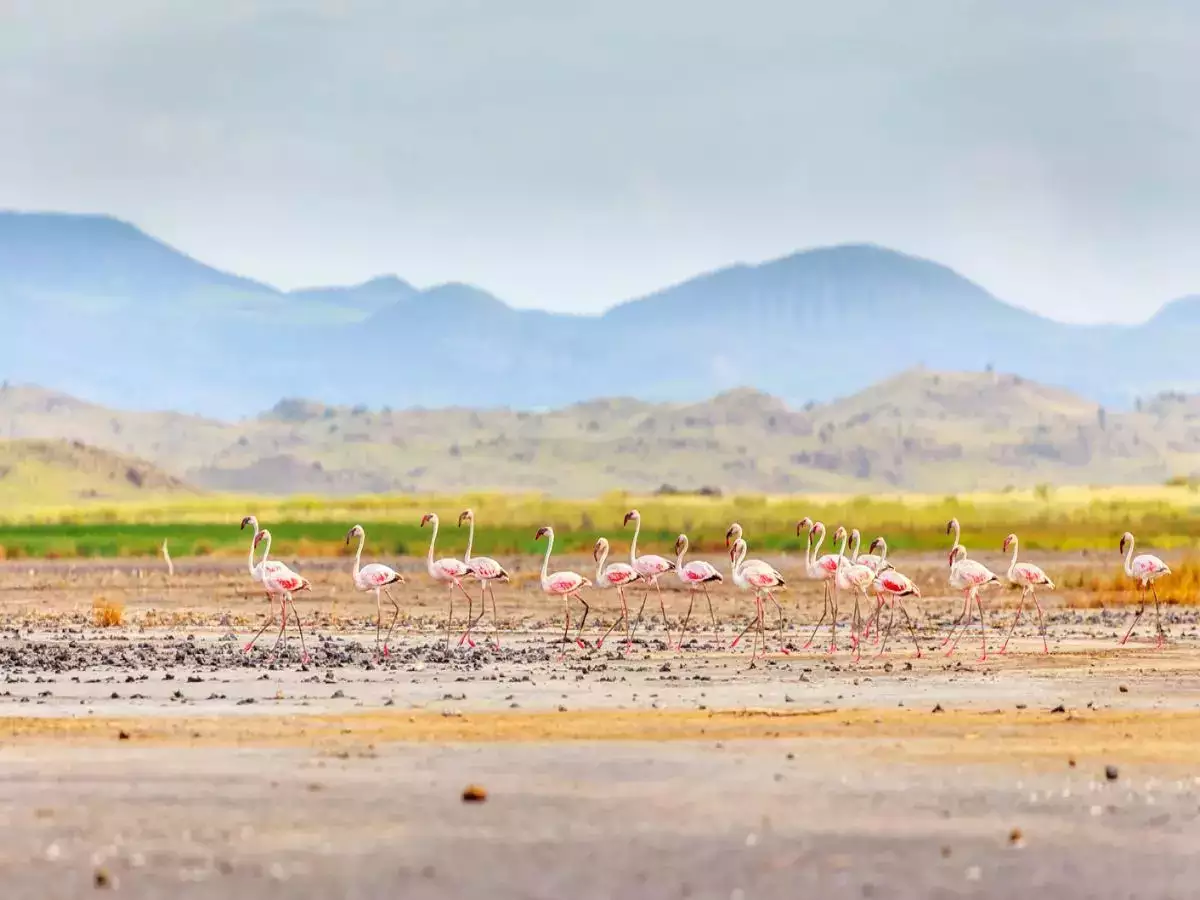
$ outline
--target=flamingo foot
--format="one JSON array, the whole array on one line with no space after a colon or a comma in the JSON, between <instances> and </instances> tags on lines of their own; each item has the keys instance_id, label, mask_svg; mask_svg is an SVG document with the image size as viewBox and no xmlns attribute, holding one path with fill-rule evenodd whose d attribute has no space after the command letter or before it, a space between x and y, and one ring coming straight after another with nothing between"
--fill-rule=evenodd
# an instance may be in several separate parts
<instances>
[{"instance_id":1,"label":"flamingo foot","mask_svg":"<svg viewBox=\"0 0 1200 900\"><path fill-rule=\"evenodd\" d=\"M827 649L827 653L833 654L837 652L838 648L836 642L832 642Z\"/></svg>"},{"instance_id":2,"label":"flamingo foot","mask_svg":"<svg viewBox=\"0 0 1200 900\"><path fill-rule=\"evenodd\" d=\"M812 640L811 639L805 643L802 647L801 649L803 650L807 650L811 648L812 644Z\"/></svg>"},{"instance_id":3,"label":"flamingo foot","mask_svg":"<svg viewBox=\"0 0 1200 900\"><path fill-rule=\"evenodd\" d=\"M1157 639L1155 645L1155 649L1162 649L1166 643L1165 636L1160 634Z\"/></svg>"},{"instance_id":4,"label":"flamingo foot","mask_svg":"<svg viewBox=\"0 0 1200 900\"><path fill-rule=\"evenodd\" d=\"M922 654L921 650L917 647L915 654L915 658L922 658Z\"/></svg>"},{"instance_id":5,"label":"flamingo foot","mask_svg":"<svg viewBox=\"0 0 1200 900\"><path fill-rule=\"evenodd\" d=\"M303 653L301 660L301 665L308 665L311 660L309 653Z\"/></svg>"},{"instance_id":6,"label":"flamingo foot","mask_svg":"<svg viewBox=\"0 0 1200 900\"><path fill-rule=\"evenodd\" d=\"M588 645L584 640L580 639L576 639L576 643L579 648L584 649L588 649Z\"/></svg>"},{"instance_id":7,"label":"flamingo foot","mask_svg":"<svg viewBox=\"0 0 1200 900\"><path fill-rule=\"evenodd\" d=\"M998 655L1005 655L1007 651L1007 640L1003 646L998 650Z\"/></svg>"},{"instance_id":8,"label":"flamingo foot","mask_svg":"<svg viewBox=\"0 0 1200 900\"><path fill-rule=\"evenodd\" d=\"M251 652L253 645L252 643L247 643L242 649L243 654L247 654Z\"/></svg>"},{"instance_id":9,"label":"flamingo foot","mask_svg":"<svg viewBox=\"0 0 1200 900\"><path fill-rule=\"evenodd\" d=\"M988 658L986 651L984 651L977 659L978 662L986 662Z\"/></svg>"}]
</instances>

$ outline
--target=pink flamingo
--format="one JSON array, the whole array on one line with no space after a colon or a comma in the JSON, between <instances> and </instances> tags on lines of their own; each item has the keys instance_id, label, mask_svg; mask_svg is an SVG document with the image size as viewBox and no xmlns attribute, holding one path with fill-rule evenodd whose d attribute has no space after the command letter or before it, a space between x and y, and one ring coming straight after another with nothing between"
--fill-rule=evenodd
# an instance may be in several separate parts
<instances>
[{"instance_id":1,"label":"pink flamingo","mask_svg":"<svg viewBox=\"0 0 1200 900\"><path fill-rule=\"evenodd\" d=\"M709 583L722 583L723 579L719 571L707 561L695 560L684 563L684 557L688 550L689 544L686 534L679 534L675 547L676 555L675 570L680 580L689 588L689 606L682 625L679 642L677 649L681 650L688 622L692 611L697 590L702 590L707 600L714 631L714 639L718 638L718 628L708 590Z\"/></svg>"},{"instance_id":2,"label":"pink flamingo","mask_svg":"<svg viewBox=\"0 0 1200 900\"><path fill-rule=\"evenodd\" d=\"M953 534L953 542L949 552L949 568L953 568L956 557L956 553L962 546L960 542L961 531L959 521L953 517L946 525L946 534ZM965 595L963 608L943 642L941 646L945 647L951 640L955 631L969 615L970 598Z\"/></svg>"},{"instance_id":3,"label":"pink flamingo","mask_svg":"<svg viewBox=\"0 0 1200 900\"><path fill-rule=\"evenodd\" d=\"M874 584L877 597L880 601L875 614L876 619L880 614L885 601L890 607L889 623L883 636L877 656L884 653L893 627L896 607L898 605L904 617L916 650L918 659L922 654L913 623L901 598L908 596L921 598L920 590L912 580L890 566L875 576Z\"/></svg>"},{"instance_id":4,"label":"pink flamingo","mask_svg":"<svg viewBox=\"0 0 1200 900\"><path fill-rule=\"evenodd\" d=\"M755 643L761 637L763 656L767 653L763 619L763 609L762 600L763 594L771 599L778 611L781 648L781 652L788 654L787 649L783 647L783 622L782 609L771 590L785 589L786 583L781 574L768 564L760 560L745 560L748 549L745 540L739 537L735 540L731 549L732 576L734 584L742 590L753 589L756 608L756 616L731 643L730 648L736 647L739 641L750 628L756 626ZM751 663L756 657L756 647L752 646Z\"/></svg>"},{"instance_id":5,"label":"pink flamingo","mask_svg":"<svg viewBox=\"0 0 1200 900\"><path fill-rule=\"evenodd\" d=\"M584 613L577 633L576 644L582 648L586 648L581 636L589 610L589 606L579 593L582 588L591 586L591 582L583 576L571 571L562 571L548 574L548 567L553 547L554 532L551 526L544 526L536 532L535 540L547 537L547 545L540 578L542 590L549 595L563 597L565 619L560 658L565 657L565 652L570 621L568 599L574 597L584 606Z\"/></svg>"},{"instance_id":6,"label":"pink flamingo","mask_svg":"<svg viewBox=\"0 0 1200 900\"><path fill-rule=\"evenodd\" d=\"M854 556L854 561L869 568L877 575L893 566L887 560L888 545L886 541L881 535L872 540L868 553ZM876 641L880 641L879 624L879 613L881 612L884 600L882 595L877 587L876 592L877 607L876 612L868 621L866 630L863 635L864 641L868 637L873 623L876 631ZM875 555L876 548L880 548L880 553Z\"/></svg>"},{"instance_id":7,"label":"pink flamingo","mask_svg":"<svg viewBox=\"0 0 1200 900\"><path fill-rule=\"evenodd\" d=\"M597 564L596 585L605 588L616 588L622 607L622 614L610 626L597 643L598 650L618 624L624 623L627 637L626 644L626 653L632 649L632 633L630 627L628 608L624 592L625 587L641 579L640 575L628 564L617 562L604 566L610 551L608 539L600 537L594 547L593 555Z\"/></svg>"},{"instance_id":8,"label":"pink flamingo","mask_svg":"<svg viewBox=\"0 0 1200 900\"><path fill-rule=\"evenodd\" d=\"M256 562L255 558L258 534L260 529L256 517L251 515L243 518L240 526L243 531L249 525L252 530L252 541L249 553L249 572L252 579L261 586L263 569L264 565L277 570L285 568L281 562L269 561ZM268 599L273 603L272 598L268 594Z\"/></svg>"},{"instance_id":9,"label":"pink flamingo","mask_svg":"<svg viewBox=\"0 0 1200 900\"><path fill-rule=\"evenodd\" d=\"M449 613L446 642L449 646L453 615L453 593L455 588L459 589L468 600L470 613L472 599L461 582L472 574L467 564L455 558L434 559L435 545L439 527L439 520L436 514L426 513L421 520L421 528L428 523L432 523L432 533L426 562L428 574L437 582L447 584L449 592ZM464 639L469 641L471 647L475 646L474 641L464 634ZM460 638L460 645L464 642Z\"/></svg>"},{"instance_id":10,"label":"pink flamingo","mask_svg":"<svg viewBox=\"0 0 1200 900\"><path fill-rule=\"evenodd\" d=\"M1137 580L1141 593L1141 603L1128 629L1120 643L1124 646L1145 609L1146 603L1145 593L1148 587L1153 594L1155 604L1157 637L1156 648L1163 647L1165 640L1165 634L1161 624L1159 599L1153 584L1159 578L1171 574L1169 567L1159 558L1150 554L1141 554L1134 558L1133 554L1135 542L1134 537L1129 531L1122 535L1119 551L1125 554L1124 569L1128 576Z\"/></svg>"},{"instance_id":11,"label":"pink flamingo","mask_svg":"<svg viewBox=\"0 0 1200 900\"><path fill-rule=\"evenodd\" d=\"M271 653L272 658L281 642L286 642L287 604L291 605L299 632L302 648L302 664L307 664L309 660L305 644L300 616L294 605L293 592L311 591L311 585L308 580L300 576L281 563L269 565L268 560L272 539L269 531L264 529L256 533L255 546L265 540L262 564L262 583L269 596L281 596L281 626L279 635ZM273 618L273 604L270 618L245 647L243 652L248 652Z\"/></svg>"},{"instance_id":12,"label":"pink flamingo","mask_svg":"<svg viewBox=\"0 0 1200 900\"><path fill-rule=\"evenodd\" d=\"M382 645L382 656L388 656L390 652L388 645L394 626L400 613L400 608L388 590L389 585L398 583L403 585L404 579L399 573L387 566L379 563L370 563L364 567L360 564L365 542L365 531L361 525L355 525L347 533L345 542L347 546L353 538L358 537L358 545L352 570L353 582L358 591L375 593L377 604L376 657L380 655L380 636L382 616L381 599L381 592L386 593L394 608L394 615Z\"/></svg>"},{"instance_id":13,"label":"pink flamingo","mask_svg":"<svg viewBox=\"0 0 1200 900\"><path fill-rule=\"evenodd\" d=\"M949 556L951 566L949 576L949 583L952 588L963 591L966 601L965 606L966 612L962 630L954 640L947 655L953 654L962 635L966 632L970 619L970 606L973 599L979 610L981 625L982 651L979 661L986 661L987 655L986 628L986 618L979 592L984 586L1000 583L998 577L979 562L966 558L966 548L959 543L951 552ZM957 628L958 622L951 629L952 634Z\"/></svg>"},{"instance_id":14,"label":"pink flamingo","mask_svg":"<svg viewBox=\"0 0 1200 900\"><path fill-rule=\"evenodd\" d=\"M864 602L868 599L867 588L874 583L876 573L870 567L853 562L844 558L846 543L846 530L840 526L835 533L835 540L840 537L842 541L835 576L835 588L837 592L850 591L854 596L855 602L851 620L851 640L856 662L861 658L861 643L859 632L862 626L860 600ZM836 603L834 626L836 628Z\"/></svg>"},{"instance_id":15,"label":"pink flamingo","mask_svg":"<svg viewBox=\"0 0 1200 900\"><path fill-rule=\"evenodd\" d=\"M641 525L641 517L638 510L633 509L624 516L623 527L631 521L635 521L635 531L631 542L630 553L631 565L646 583L646 595L652 585L658 594L663 621L667 636L667 645L670 646L670 638L669 625L660 586L658 582L659 576L675 568L675 564L660 556L649 554L638 557L636 553L637 542Z\"/></svg>"},{"instance_id":16,"label":"pink flamingo","mask_svg":"<svg viewBox=\"0 0 1200 900\"><path fill-rule=\"evenodd\" d=\"M493 627L495 647L499 647L498 619L492 582L508 582L510 578L509 574L496 560L486 557L473 557L472 552L475 521L473 510L465 509L458 518L459 528L466 520L469 524L469 533L464 562L473 576L482 583L481 594L481 611L479 619L471 620L472 611L469 604L468 615L469 625L464 637L469 640L471 630L484 615L486 596L490 594L493 612Z\"/></svg>"},{"instance_id":17,"label":"pink flamingo","mask_svg":"<svg viewBox=\"0 0 1200 900\"><path fill-rule=\"evenodd\" d=\"M739 523L735 522L729 526L725 536L726 548L729 549L732 543L743 536L743 531L742 527Z\"/></svg>"},{"instance_id":18,"label":"pink flamingo","mask_svg":"<svg viewBox=\"0 0 1200 900\"><path fill-rule=\"evenodd\" d=\"M843 557L843 552L818 556L826 534L826 529L824 523L816 522L810 530L810 541L813 535L818 535L818 540L812 550L812 559L807 565L809 576L824 581L825 608L821 617L805 645L805 649L810 648L827 615L832 615L830 652L836 652L837 609L836 596L830 591L830 585L835 582L840 559ZM840 536L843 542L842 552L845 548L846 532L840 526L835 535L835 541ZM805 519L800 524L809 521Z\"/></svg>"},{"instance_id":19,"label":"pink flamingo","mask_svg":"<svg viewBox=\"0 0 1200 900\"><path fill-rule=\"evenodd\" d=\"M1018 539L1015 534L1009 534L1004 541L1002 550L1007 551L1011 544L1012 556L1006 574L1008 581L1022 588L1021 597L1015 617L999 653L1004 654L1014 630L1020 619L1027 596L1032 598L1038 614L1039 630L1043 639L1044 653L1049 653L1042 608L1036 596L1035 587L1044 587L1053 591L1055 585L1038 566L1028 563L1017 563Z\"/></svg>"}]
</instances>

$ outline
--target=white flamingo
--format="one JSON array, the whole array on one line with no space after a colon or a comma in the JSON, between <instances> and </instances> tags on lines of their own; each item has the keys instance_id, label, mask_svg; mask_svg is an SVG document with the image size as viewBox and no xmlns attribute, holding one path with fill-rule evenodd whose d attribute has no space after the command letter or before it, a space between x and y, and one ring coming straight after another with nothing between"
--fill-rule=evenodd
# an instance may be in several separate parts
<instances>
[{"instance_id":1,"label":"white flamingo","mask_svg":"<svg viewBox=\"0 0 1200 900\"><path fill-rule=\"evenodd\" d=\"M677 649L681 649L686 632L686 628L692 611L697 590L702 590L706 598L714 631L714 639L718 638L718 628L708 589L708 584L724 582L720 573L712 564L702 560L694 560L684 563L684 557L688 550L689 544L686 534L679 534L675 545L676 557L675 570L681 582L689 588L689 606L682 625L679 642Z\"/></svg>"},{"instance_id":2,"label":"white flamingo","mask_svg":"<svg viewBox=\"0 0 1200 900\"><path fill-rule=\"evenodd\" d=\"M956 554L961 548L965 557L965 551L960 542L961 531L959 522L956 517L947 522L946 534L953 534L953 541L949 553L949 568L953 569L956 559ZM954 632L968 617L970 605L970 597L964 593L964 604L959 616L954 622L950 631L942 643L943 648L952 639Z\"/></svg>"},{"instance_id":3,"label":"white flamingo","mask_svg":"<svg viewBox=\"0 0 1200 900\"><path fill-rule=\"evenodd\" d=\"M887 560L888 545L886 541L882 536L878 536L872 542L869 548L869 552L856 557L856 562L869 568L877 575L893 567ZM868 637L873 623L876 630L876 640L880 640L879 623L879 616L884 602L883 595L886 591L881 593L877 586L876 593L877 606L876 612L868 621L867 627L863 635L864 641ZM877 548L881 551L878 555L874 553Z\"/></svg>"},{"instance_id":4,"label":"white flamingo","mask_svg":"<svg viewBox=\"0 0 1200 900\"><path fill-rule=\"evenodd\" d=\"M742 527L739 523L735 522L729 526L725 536L726 548L730 549L733 542L743 537L743 531Z\"/></svg>"},{"instance_id":5,"label":"white flamingo","mask_svg":"<svg viewBox=\"0 0 1200 900\"><path fill-rule=\"evenodd\" d=\"M567 571L548 573L549 562L553 548L554 538L553 527L544 526L536 532L535 540L547 537L547 545L540 576L541 589L550 596L563 596L565 617L561 656L565 657L565 652L570 621L568 599L574 597L584 606L584 613L577 633L576 644L582 648L586 648L581 636L590 607L579 592L582 588L591 586L592 582L578 573Z\"/></svg>"},{"instance_id":6,"label":"white flamingo","mask_svg":"<svg viewBox=\"0 0 1200 900\"><path fill-rule=\"evenodd\" d=\"M1141 594L1141 603L1126 633L1120 642L1124 646L1145 609L1147 587L1151 590L1155 603L1157 639L1156 648L1164 646L1165 636L1161 623L1160 606L1154 583L1159 578L1171 574L1169 567L1159 558L1151 554L1143 554L1133 557L1135 542L1134 536L1129 532L1124 532L1120 542L1120 551L1125 555L1124 572L1139 583Z\"/></svg>"},{"instance_id":7,"label":"white flamingo","mask_svg":"<svg viewBox=\"0 0 1200 900\"><path fill-rule=\"evenodd\" d=\"M837 609L836 594L830 590L830 585L835 584L839 563L845 548L846 534L844 529L840 527L835 535L835 541L840 533L843 544L842 552L818 556L826 534L826 529L823 523L815 522L810 529L810 541L813 535L817 535L818 539L812 549L812 559L807 565L809 576L824 582L825 607L822 615L805 645L805 650L811 646L828 614L831 618L831 641L829 652L836 652ZM805 519L800 524L809 520Z\"/></svg>"},{"instance_id":8,"label":"white flamingo","mask_svg":"<svg viewBox=\"0 0 1200 900\"><path fill-rule=\"evenodd\" d=\"M389 656L388 642L400 613L400 608L388 590L388 585L405 583L402 575L389 567L379 563L370 563L365 566L360 565L365 542L365 529L360 525L355 525L348 531L345 541L347 547L353 538L358 538L358 545L353 564L352 575L354 586L361 592L374 592L377 603L376 654L380 656L380 637L382 617L381 592L386 593L394 608L394 615L382 644L382 656Z\"/></svg>"},{"instance_id":9,"label":"white flamingo","mask_svg":"<svg viewBox=\"0 0 1200 900\"><path fill-rule=\"evenodd\" d=\"M1035 588L1042 587L1053 590L1055 586L1040 567L1029 563L1018 563L1018 537L1014 534L1010 534L1005 538L1002 548L1003 552L1012 547L1012 557L1005 576L1011 584L1021 587L1022 591L1016 614L999 653L1004 654L1014 630L1020 619L1027 597L1031 597L1038 613L1039 630L1043 639L1044 654L1049 652L1042 608L1036 596Z\"/></svg>"},{"instance_id":10,"label":"white flamingo","mask_svg":"<svg viewBox=\"0 0 1200 900\"><path fill-rule=\"evenodd\" d=\"M254 515L243 517L240 528L243 530L249 526L251 528L252 538L248 563L250 576L255 583L262 585L263 566L280 570L286 567L281 562L264 560L259 562L255 560L259 529L259 523Z\"/></svg>"},{"instance_id":11,"label":"white flamingo","mask_svg":"<svg viewBox=\"0 0 1200 900\"><path fill-rule=\"evenodd\" d=\"M982 651L979 661L987 661L986 616L979 593L984 586L1001 584L996 575L980 563L966 557L966 548L959 543L949 554L950 565L949 583L952 588L963 592L965 599L965 615L962 629L954 639L947 656L953 654L962 635L966 633L970 619L970 607L972 600L980 611ZM957 628L958 622L951 628L951 635Z\"/></svg>"},{"instance_id":12,"label":"white flamingo","mask_svg":"<svg viewBox=\"0 0 1200 900\"><path fill-rule=\"evenodd\" d=\"M648 554L639 557L636 552L641 525L641 517L639 510L633 509L624 516L623 527L631 521L635 521L635 530L630 547L630 563L646 584L646 595L652 586L657 592L667 638L667 645L670 646L670 636L669 625L658 577L676 567L674 563L658 555Z\"/></svg>"},{"instance_id":13,"label":"white flamingo","mask_svg":"<svg viewBox=\"0 0 1200 900\"><path fill-rule=\"evenodd\" d=\"M257 532L254 541L254 546L265 540L261 569L263 586L270 597L281 597L281 628L276 642L271 651L272 658L281 643L286 641L287 605L291 605L292 611L295 616L302 647L302 664L307 664L309 660L305 644L300 616L294 605L293 592L311 591L311 585L308 580L297 574L281 563L270 564L268 560L271 544L271 533L265 529ZM243 652L249 652L255 642L273 619L273 602L270 617L244 648Z\"/></svg>"},{"instance_id":14,"label":"white flamingo","mask_svg":"<svg viewBox=\"0 0 1200 900\"><path fill-rule=\"evenodd\" d=\"M642 579L629 563L614 562L605 566L610 550L610 545L606 538L600 537L594 546L593 555L597 564L596 585L602 588L615 588L621 603L622 611L621 616L614 620L602 637L597 641L597 649L602 648L603 643L619 623L624 623L626 632L626 653L632 648L632 635L626 598L624 592L625 587ZM643 597L643 608L646 601Z\"/></svg>"},{"instance_id":15,"label":"white flamingo","mask_svg":"<svg viewBox=\"0 0 1200 900\"><path fill-rule=\"evenodd\" d=\"M755 627L756 631L755 643L761 637L763 657L766 653L762 598L764 595L771 599L778 610L781 650L785 655L789 651L783 647L783 623L782 608L771 591L786 588L786 583L782 575L766 562L759 560L745 560L748 550L747 542L740 537L734 540L730 553L733 583L742 590L753 590L757 614L729 646L735 648L746 632ZM757 656L756 646L752 646L751 663Z\"/></svg>"},{"instance_id":16,"label":"white flamingo","mask_svg":"<svg viewBox=\"0 0 1200 900\"><path fill-rule=\"evenodd\" d=\"M499 647L498 619L492 582L508 582L510 578L509 574L496 560L486 557L472 556L473 540L475 525L475 517L472 509L466 509L460 515L458 521L459 528L466 520L469 524L469 533L464 562L474 577L481 582L481 609L479 620L483 617L486 596L490 594L493 612L493 628L495 647ZM471 631L478 620L471 620L471 609L469 605L468 616L469 625L465 637L469 639Z\"/></svg>"},{"instance_id":17,"label":"white flamingo","mask_svg":"<svg viewBox=\"0 0 1200 900\"><path fill-rule=\"evenodd\" d=\"M455 588L461 591L470 604L472 599L461 582L472 574L466 563L454 558L434 559L435 545L439 528L439 520L436 514L426 513L421 520L421 527L432 523L432 533L426 561L428 574L437 582L448 585L449 595L449 616L447 626L447 648L449 646L453 615L453 593ZM472 639L470 645L475 646Z\"/></svg>"}]
</instances>

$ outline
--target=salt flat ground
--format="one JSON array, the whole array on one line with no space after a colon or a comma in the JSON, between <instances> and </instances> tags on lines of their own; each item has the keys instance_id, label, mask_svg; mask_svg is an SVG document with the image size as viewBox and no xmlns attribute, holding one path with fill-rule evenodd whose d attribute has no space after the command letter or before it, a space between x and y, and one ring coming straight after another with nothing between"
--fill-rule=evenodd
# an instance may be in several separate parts
<instances>
[{"instance_id":1,"label":"salt flat ground","mask_svg":"<svg viewBox=\"0 0 1200 900\"><path fill-rule=\"evenodd\" d=\"M558 660L561 607L527 582L500 590L501 649L444 647L444 592L415 583L398 596L407 612L389 658L374 659L374 601L347 593L340 569L312 565L315 591L300 601L312 663L301 666L296 634L276 661L240 650L267 605L233 564L180 565L175 581L125 565L57 563L46 567L8 563L1 572L0 713L0 872L6 897L291 897L1011 897L1022 892L1065 897L1190 897L1200 873L1200 640L1190 608L1170 608L1168 647L1154 650L1152 618L1126 648L1114 646L1129 610L1067 609L1051 598L1048 656L1032 627L1022 627L1008 654L979 662L978 624L949 659L937 649L956 601L944 596L916 602L923 657L898 633L883 657L870 645L857 665L846 652L779 651L778 632L768 632L770 655L751 666L748 648L727 648L748 613L749 602L723 589L717 602L722 634L714 639L705 606L682 653L667 648L660 622L645 624L628 655L612 637L603 650L572 648ZM786 598L784 643L801 648L821 603L809 587ZM87 624L96 598L124 605L125 626L101 629ZM609 621L617 598L597 593L597 617ZM667 601L673 624L687 601L674 592ZM470 783L485 788L486 802L462 800ZM1011 605L993 623L1008 625Z\"/></svg>"}]
</instances>

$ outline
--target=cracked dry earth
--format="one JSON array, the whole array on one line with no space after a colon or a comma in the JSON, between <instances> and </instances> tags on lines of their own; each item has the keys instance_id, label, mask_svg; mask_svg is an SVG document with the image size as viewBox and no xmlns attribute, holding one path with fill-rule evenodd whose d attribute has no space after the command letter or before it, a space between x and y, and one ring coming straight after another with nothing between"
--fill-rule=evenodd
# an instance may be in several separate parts
<instances>
[{"instance_id":1,"label":"cracked dry earth","mask_svg":"<svg viewBox=\"0 0 1200 900\"><path fill-rule=\"evenodd\" d=\"M899 635L883 657L869 644L860 663L810 650L779 654L778 633L768 632L769 657L750 666L749 648L727 648L747 612L745 598L719 597L720 639L713 639L706 609L683 652L668 650L660 622L644 624L629 654L617 643L558 656L557 607L526 584L501 591L501 648L446 646L437 618L445 594L426 591L406 614L388 659L374 657L374 602L344 593L300 601L312 662L302 666L295 633L278 659L240 653L266 603L240 593L237 570L200 573L169 590L111 573L80 567L43 586L9 571L0 638L0 880L5 898L192 897L788 898L813 897L1187 897L1200 881L1200 641L1192 611L1172 608L1167 648L1152 649L1152 620L1126 648L1114 645L1130 611L1050 608L1049 656L1032 628L1022 627L1008 654L979 663L977 629L950 659L938 651L954 598L927 601L920 613L921 659ZM821 599L809 593L786 605L785 643L801 648ZM87 623L95 594L124 604L125 626L98 630ZM592 614L607 620L616 598L607 597ZM484 799L464 800L467 786L481 787Z\"/></svg>"}]
</instances>

